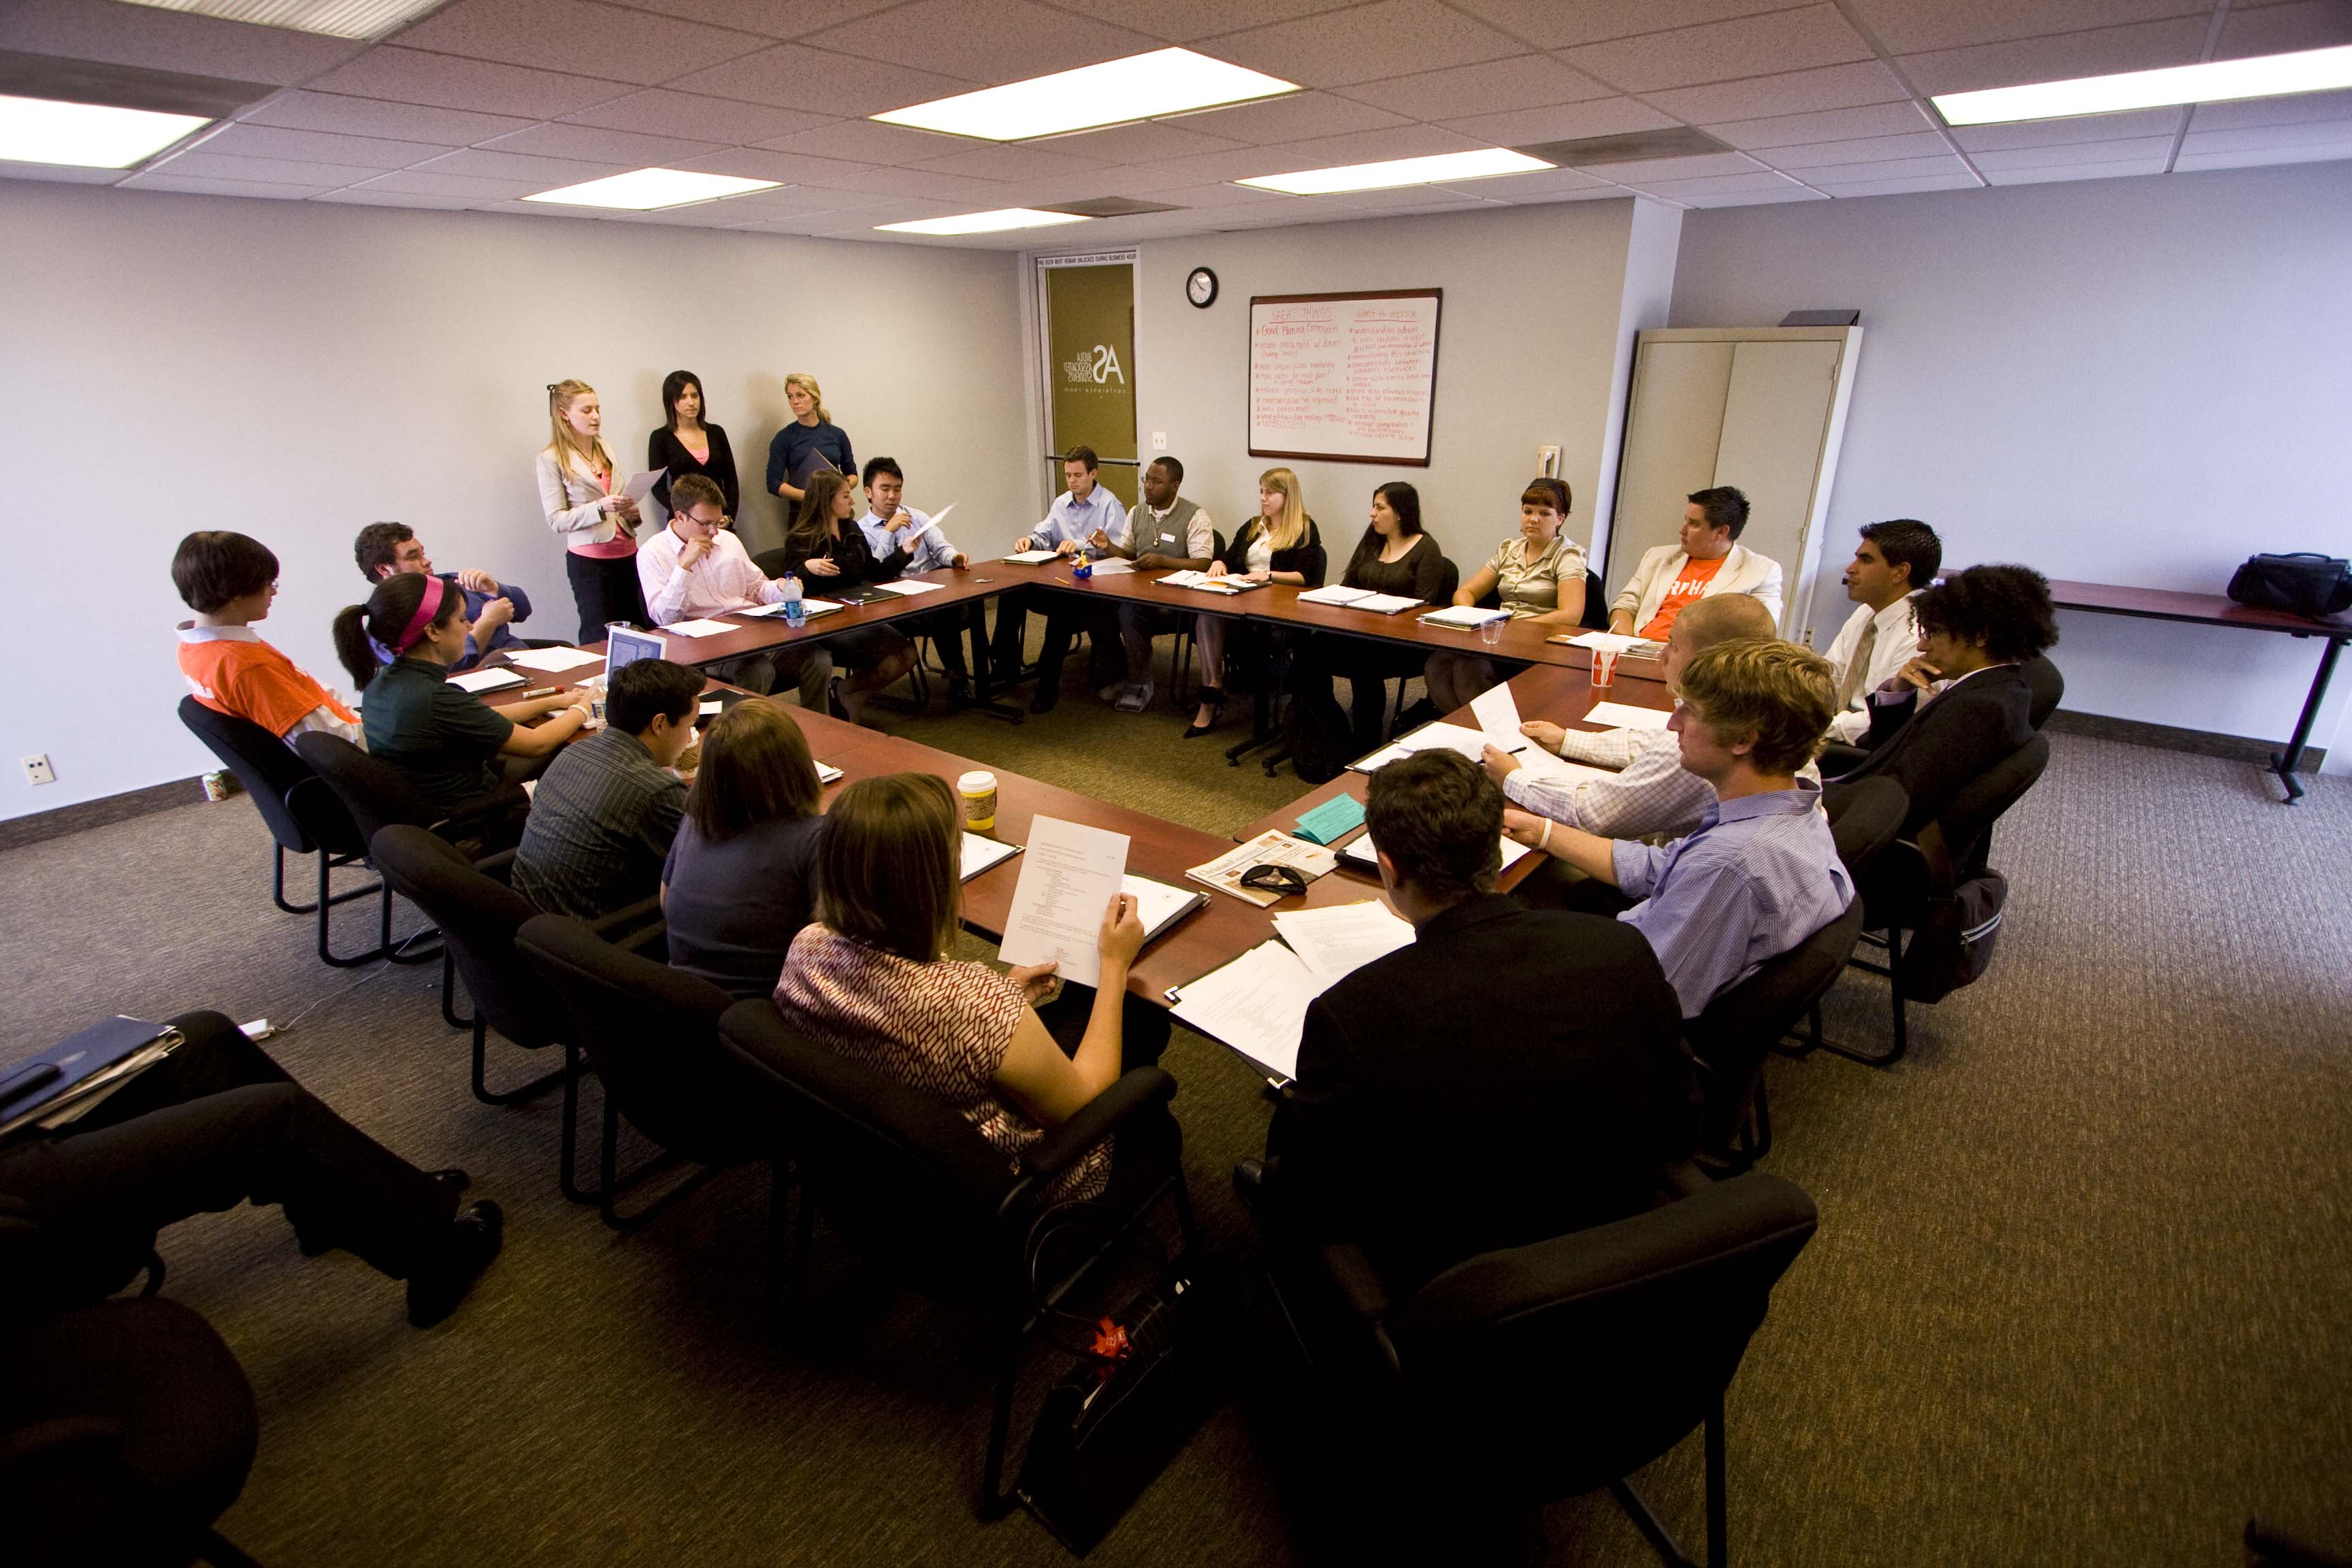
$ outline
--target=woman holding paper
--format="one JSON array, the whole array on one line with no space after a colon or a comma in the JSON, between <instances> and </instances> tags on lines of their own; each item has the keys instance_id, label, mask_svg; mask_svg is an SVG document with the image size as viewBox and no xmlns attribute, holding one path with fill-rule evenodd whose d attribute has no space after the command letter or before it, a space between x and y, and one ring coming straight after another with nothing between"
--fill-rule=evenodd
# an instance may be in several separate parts
<instances>
[{"instance_id":1,"label":"woman holding paper","mask_svg":"<svg viewBox=\"0 0 2352 1568\"><path fill-rule=\"evenodd\" d=\"M1229 550L1230 558L1241 563L1242 572L1232 572L1224 560L1213 562L1208 573L1212 577L1236 576L1258 583L1279 583L1311 588L1322 586L1328 562L1316 524L1306 510L1298 478L1287 468L1274 468L1260 475L1258 512L1241 530ZM1196 618L1195 637L1203 679L1197 712L1182 738L1195 738L1207 734L1214 725L1226 698L1218 683L1223 676L1227 622L1222 617L1203 614Z\"/></svg>"},{"instance_id":2,"label":"woman holding paper","mask_svg":"<svg viewBox=\"0 0 2352 1568\"><path fill-rule=\"evenodd\" d=\"M1423 530L1418 493L1412 484L1390 481L1374 489L1367 529L1343 574L1342 586L1438 605L1445 561L1437 542ZM1357 752L1369 752L1379 744L1385 714L1387 680L1406 679L1423 671L1424 658L1414 650L1354 637L1322 636L1315 637L1301 655L1302 673L1327 685L1331 675L1349 679L1352 728Z\"/></svg>"},{"instance_id":3,"label":"woman holding paper","mask_svg":"<svg viewBox=\"0 0 2352 1568\"><path fill-rule=\"evenodd\" d=\"M647 618L635 563L637 503L625 492L625 479L601 439L601 405L594 389L583 382L570 378L547 385L551 438L537 458L537 486L547 525L566 539L567 570L580 619L579 642L602 641L607 622L625 621L642 626Z\"/></svg>"},{"instance_id":4,"label":"woman holding paper","mask_svg":"<svg viewBox=\"0 0 2352 1568\"><path fill-rule=\"evenodd\" d=\"M855 588L899 574L910 556L904 545L878 562L863 531L854 522L858 497L852 479L825 468L811 476L785 543L787 574L801 574L812 594L822 598L829 589ZM913 667L915 653L908 637L889 626L858 626L832 636L825 645L837 669L846 669L847 679L836 681L834 696L846 717L863 725L866 698L897 681Z\"/></svg>"},{"instance_id":5,"label":"woman holding paper","mask_svg":"<svg viewBox=\"0 0 2352 1568\"><path fill-rule=\"evenodd\" d=\"M844 789L828 816L819 858L820 919L794 937L772 999L784 1020L813 1040L943 1100L1008 1161L1018 1157L1116 1082L1125 1067L1155 1061L1170 1028L1163 1012L1127 996L1129 972L1144 937L1133 897L1121 893L1107 908L1098 933L1099 970L1066 992L1046 964L1000 972L988 964L947 957L959 934L961 818L946 781L928 773L898 773L857 781ZM1093 1197L1108 1184L1112 1150L1099 1143L1048 1190L1052 1202Z\"/></svg>"},{"instance_id":6,"label":"woman holding paper","mask_svg":"<svg viewBox=\"0 0 2352 1568\"><path fill-rule=\"evenodd\" d=\"M1504 542L1483 567L1455 591L1453 602L1457 606L1473 606L1492 593L1511 618L1573 629L1580 625L1584 608L1587 567L1584 551L1562 533L1570 507L1570 487L1558 479L1540 477L1530 481L1520 498L1519 532ZM1505 670L1496 659L1468 653L1441 652L1429 656L1424 672L1431 700L1441 714L1460 708L1517 669Z\"/></svg>"}]
</instances>

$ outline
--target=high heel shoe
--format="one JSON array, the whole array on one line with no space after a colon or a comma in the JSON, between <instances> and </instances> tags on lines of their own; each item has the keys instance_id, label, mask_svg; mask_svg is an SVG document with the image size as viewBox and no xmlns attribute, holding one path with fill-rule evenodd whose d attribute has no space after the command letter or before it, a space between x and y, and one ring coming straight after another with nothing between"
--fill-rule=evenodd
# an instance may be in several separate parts
<instances>
[{"instance_id":1,"label":"high heel shoe","mask_svg":"<svg viewBox=\"0 0 2352 1568\"><path fill-rule=\"evenodd\" d=\"M1189 724L1181 738L1191 739L1204 736L1211 732L1222 715L1222 710L1226 700L1226 695L1220 688L1202 687L1197 693L1197 702L1212 710L1209 722Z\"/></svg>"}]
</instances>

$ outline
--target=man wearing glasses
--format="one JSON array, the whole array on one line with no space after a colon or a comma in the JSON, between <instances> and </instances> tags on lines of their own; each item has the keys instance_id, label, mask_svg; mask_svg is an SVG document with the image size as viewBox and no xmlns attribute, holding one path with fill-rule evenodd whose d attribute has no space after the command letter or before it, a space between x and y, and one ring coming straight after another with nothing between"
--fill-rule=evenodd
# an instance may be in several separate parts
<instances>
[{"instance_id":1,"label":"man wearing glasses","mask_svg":"<svg viewBox=\"0 0 2352 1568\"><path fill-rule=\"evenodd\" d=\"M635 559L649 616L657 626L783 601L783 583L764 577L733 531L719 486L705 475L678 476L671 484L672 513L665 530L640 542ZM764 693L772 689L779 671L796 682L803 707L822 712L833 665L822 644L811 643L704 666L715 677Z\"/></svg>"}]
</instances>

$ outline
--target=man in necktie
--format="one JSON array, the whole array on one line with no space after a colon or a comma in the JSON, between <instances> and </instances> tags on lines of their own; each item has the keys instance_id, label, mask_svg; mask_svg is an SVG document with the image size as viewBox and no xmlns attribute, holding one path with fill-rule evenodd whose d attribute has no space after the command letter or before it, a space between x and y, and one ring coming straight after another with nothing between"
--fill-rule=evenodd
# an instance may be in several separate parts
<instances>
[{"instance_id":1,"label":"man in necktie","mask_svg":"<svg viewBox=\"0 0 2352 1568\"><path fill-rule=\"evenodd\" d=\"M1864 524L1855 556L1843 574L1847 595L1857 606L1826 654L1835 673L1836 715L1829 730L1832 742L1854 742L1869 730L1866 696L1897 673L1916 650L1918 634L1911 596L1935 580L1941 567L1942 549L1938 535L1924 522L1910 518Z\"/></svg>"}]
</instances>

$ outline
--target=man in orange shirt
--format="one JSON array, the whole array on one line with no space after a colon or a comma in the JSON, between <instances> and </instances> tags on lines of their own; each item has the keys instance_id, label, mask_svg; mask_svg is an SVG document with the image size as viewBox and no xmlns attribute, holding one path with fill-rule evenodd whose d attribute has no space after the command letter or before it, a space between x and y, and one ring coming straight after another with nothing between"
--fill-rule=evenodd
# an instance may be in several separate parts
<instances>
[{"instance_id":1,"label":"man in orange shirt","mask_svg":"<svg viewBox=\"0 0 2352 1568\"><path fill-rule=\"evenodd\" d=\"M259 638L249 624L266 617L277 593L278 560L268 548L247 535L224 531L203 531L187 535L177 549L172 567L175 586L196 617L178 628L180 666L197 700L217 711L247 720L287 741L304 730L320 730L361 744L358 716L279 650Z\"/></svg>"},{"instance_id":2,"label":"man in orange shirt","mask_svg":"<svg viewBox=\"0 0 2352 1568\"><path fill-rule=\"evenodd\" d=\"M1750 513L1747 497L1734 487L1714 487L1689 495L1678 544L1657 546L1645 552L1630 580L1612 603L1610 631L1663 642L1682 608L1704 596L1740 593L1759 599L1778 620L1784 594L1780 564L1737 543Z\"/></svg>"}]
</instances>

